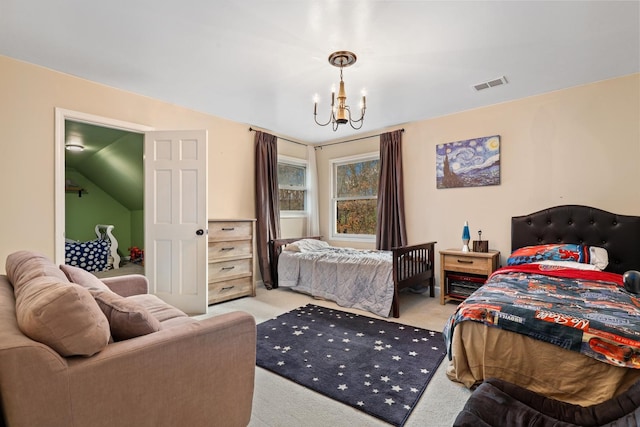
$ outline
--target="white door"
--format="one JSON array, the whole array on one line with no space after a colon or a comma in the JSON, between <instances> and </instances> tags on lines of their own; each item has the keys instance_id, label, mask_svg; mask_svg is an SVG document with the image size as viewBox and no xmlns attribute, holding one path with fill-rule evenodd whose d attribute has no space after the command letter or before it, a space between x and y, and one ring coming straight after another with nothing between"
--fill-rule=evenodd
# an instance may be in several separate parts
<instances>
[{"instance_id":1,"label":"white door","mask_svg":"<svg viewBox=\"0 0 640 427\"><path fill-rule=\"evenodd\" d=\"M145 201L144 205L145 227L145 269L150 285L150 292L189 314L206 314L208 304L207 265L207 131L197 131L154 131L145 133Z\"/></svg>"}]
</instances>

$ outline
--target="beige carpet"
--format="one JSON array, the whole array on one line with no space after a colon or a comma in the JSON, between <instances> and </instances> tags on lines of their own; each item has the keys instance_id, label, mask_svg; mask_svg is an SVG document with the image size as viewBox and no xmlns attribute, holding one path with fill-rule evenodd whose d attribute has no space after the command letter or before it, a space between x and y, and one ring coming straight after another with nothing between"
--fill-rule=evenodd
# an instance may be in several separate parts
<instances>
[{"instance_id":1,"label":"beige carpet","mask_svg":"<svg viewBox=\"0 0 640 427\"><path fill-rule=\"evenodd\" d=\"M272 373L257 367L251 427L326 426L338 427L343 426L387 426L387 424L362 412L328 398ZM454 419L470 395L470 391L458 384L450 381L445 374L446 357L434 376L407 422L405 427L424 426L444 427L452 425ZM309 303L377 317L371 313L340 307L334 303L320 300L285 289L268 290L259 286L256 297L247 297L210 306L208 316L239 310L251 313L259 323L300 306ZM432 330L442 331L445 322L455 309L455 304L440 305L438 296L430 298L425 294L402 293L400 302L401 318L389 320Z\"/></svg>"}]
</instances>

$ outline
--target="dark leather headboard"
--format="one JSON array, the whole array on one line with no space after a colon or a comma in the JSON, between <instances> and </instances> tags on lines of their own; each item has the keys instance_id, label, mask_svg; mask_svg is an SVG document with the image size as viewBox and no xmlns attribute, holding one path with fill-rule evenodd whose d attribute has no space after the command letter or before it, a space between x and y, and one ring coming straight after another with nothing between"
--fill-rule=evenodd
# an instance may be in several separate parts
<instances>
[{"instance_id":1,"label":"dark leather headboard","mask_svg":"<svg viewBox=\"0 0 640 427\"><path fill-rule=\"evenodd\" d=\"M640 270L640 216L619 215L595 208L581 205L563 205L550 208L526 215L512 217L512 251L520 247L556 243L568 243L602 247L608 250L609 262L606 271L623 274L627 270Z\"/></svg>"}]
</instances>

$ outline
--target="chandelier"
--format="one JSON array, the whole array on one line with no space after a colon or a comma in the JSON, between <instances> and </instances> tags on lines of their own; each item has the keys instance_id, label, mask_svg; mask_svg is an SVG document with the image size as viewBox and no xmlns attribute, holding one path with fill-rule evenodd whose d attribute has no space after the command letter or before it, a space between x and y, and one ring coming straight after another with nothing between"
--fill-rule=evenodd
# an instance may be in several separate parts
<instances>
[{"instance_id":1,"label":"chandelier","mask_svg":"<svg viewBox=\"0 0 640 427\"><path fill-rule=\"evenodd\" d=\"M337 105L335 101L335 89L332 89L331 100L331 111L329 119L326 123L318 123L317 114L318 99L317 94L314 98L314 119L316 123L321 126L325 126L332 124L333 131L336 131L339 125L349 123L352 128L357 130L362 127L366 108L366 96L363 94L360 106L361 112L359 119L354 120L351 115L351 109L346 103L346 93L344 88L343 75L343 68L351 65L355 63L357 58L354 53L347 51L338 51L331 54L328 59L330 64L340 68L340 81L337 99Z\"/></svg>"}]
</instances>

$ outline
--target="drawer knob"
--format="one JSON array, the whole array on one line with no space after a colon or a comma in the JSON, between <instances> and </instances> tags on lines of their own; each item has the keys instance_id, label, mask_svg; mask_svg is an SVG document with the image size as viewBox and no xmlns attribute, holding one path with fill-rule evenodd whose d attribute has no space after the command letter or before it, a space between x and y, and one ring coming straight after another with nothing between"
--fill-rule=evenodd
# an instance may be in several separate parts
<instances>
[{"instance_id":1,"label":"drawer knob","mask_svg":"<svg viewBox=\"0 0 640 427\"><path fill-rule=\"evenodd\" d=\"M235 268L235 266L231 266L227 267L223 267L220 269L224 271L227 270L231 270Z\"/></svg>"},{"instance_id":2,"label":"drawer knob","mask_svg":"<svg viewBox=\"0 0 640 427\"><path fill-rule=\"evenodd\" d=\"M222 227L222 231L232 231L236 228L234 227Z\"/></svg>"},{"instance_id":3,"label":"drawer knob","mask_svg":"<svg viewBox=\"0 0 640 427\"><path fill-rule=\"evenodd\" d=\"M225 291L233 289L236 286L226 286L228 287L223 287L222 286L221 291Z\"/></svg>"},{"instance_id":4,"label":"drawer knob","mask_svg":"<svg viewBox=\"0 0 640 427\"><path fill-rule=\"evenodd\" d=\"M236 248L232 247L224 247L219 250L224 251L230 251Z\"/></svg>"},{"instance_id":5,"label":"drawer knob","mask_svg":"<svg viewBox=\"0 0 640 427\"><path fill-rule=\"evenodd\" d=\"M473 261L471 260L464 260L458 259L457 261L458 263L469 264L473 264Z\"/></svg>"}]
</instances>

